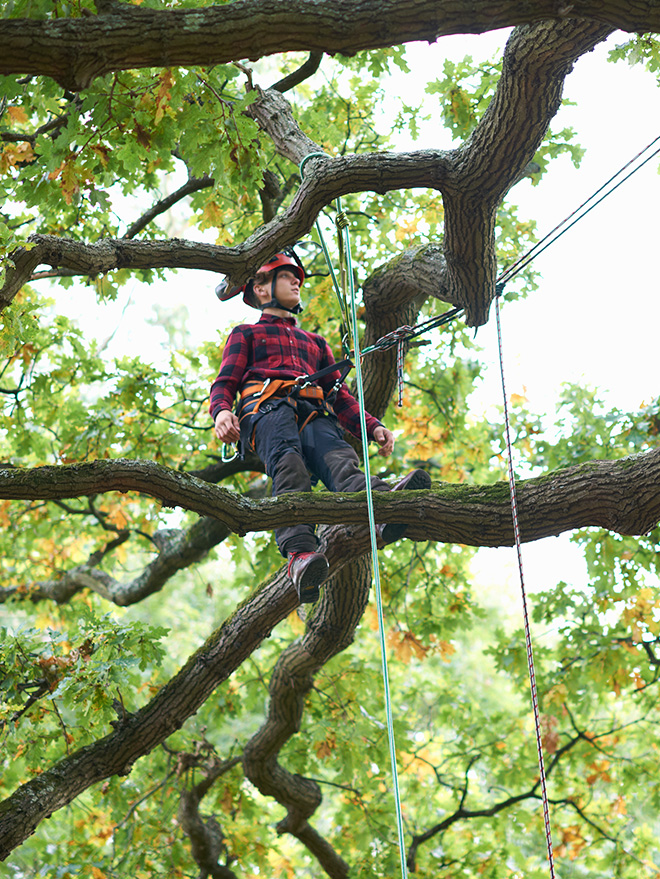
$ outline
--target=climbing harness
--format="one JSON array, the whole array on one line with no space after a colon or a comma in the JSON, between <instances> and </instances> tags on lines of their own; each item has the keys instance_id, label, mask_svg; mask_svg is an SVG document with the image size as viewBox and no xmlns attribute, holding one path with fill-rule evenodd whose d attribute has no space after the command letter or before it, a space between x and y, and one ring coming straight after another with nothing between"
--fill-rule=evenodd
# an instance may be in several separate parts
<instances>
[{"instance_id":1,"label":"climbing harness","mask_svg":"<svg viewBox=\"0 0 660 879\"><path fill-rule=\"evenodd\" d=\"M246 419L250 419L251 433L248 443L249 448L254 452L254 429L259 418L281 402L292 406L295 410L300 432L315 418L321 415L334 415L333 403L337 393L353 365L351 360L345 359L328 366L312 374L303 375L293 379L267 379L247 382L241 391L236 413L241 425ZM235 450L228 444L223 444L221 455L222 463L229 463L235 459L245 457L240 441ZM339 373L332 387L327 392L313 383L333 373Z\"/></svg>"}]
</instances>

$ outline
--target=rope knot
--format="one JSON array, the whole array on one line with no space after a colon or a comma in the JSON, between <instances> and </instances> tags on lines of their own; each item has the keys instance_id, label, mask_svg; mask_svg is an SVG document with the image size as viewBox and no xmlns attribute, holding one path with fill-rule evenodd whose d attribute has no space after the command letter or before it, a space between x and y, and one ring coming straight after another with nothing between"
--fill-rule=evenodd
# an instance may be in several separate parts
<instances>
[{"instance_id":1,"label":"rope knot","mask_svg":"<svg viewBox=\"0 0 660 879\"><path fill-rule=\"evenodd\" d=\"M414 332L414 328L408 325L402 325L395 330L378 339L374 346L376 348L384 350L402 342L411 336Z\"/></svg>"},{"instance_id":2,"label":"rope knot","mask_svg":"<svg viewBox=\"0 0 660 879\"><path fill-rule=\"evenodd\" d=\"M342 229L347 227L349 223L348 219L344 211L342 210L337 212L336 223L337 228Z\"/></svg>"}]
</instances>

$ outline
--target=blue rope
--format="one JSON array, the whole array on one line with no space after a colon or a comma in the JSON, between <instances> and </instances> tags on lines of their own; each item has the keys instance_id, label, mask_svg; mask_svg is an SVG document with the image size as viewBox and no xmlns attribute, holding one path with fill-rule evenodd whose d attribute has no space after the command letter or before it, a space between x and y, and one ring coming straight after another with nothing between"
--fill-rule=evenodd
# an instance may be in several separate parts
<instances>
[{"instance_id":1,"label":"blue rope","mask_svg":"<svg viewBox=\"0 0 660 879\"><path fill-rule=\"evenodd\" d=\"M343 226L343 232L350 297L352 330L354 341L356 378L360 416L360 423L366 481L367 502L374 576L374 587L378 616L381 659L388 737L394 793L400 856L401 874L404 879L408 877L405 853L403 825L397 766L396 751L389 682L380 575L376 538L376 529L372 493L364 397L359 346L359 337L354 282L351 261L350 239L347 226ZM337 199L338 214L341 214L340 199Z\"/></svg>"}]
</instances>

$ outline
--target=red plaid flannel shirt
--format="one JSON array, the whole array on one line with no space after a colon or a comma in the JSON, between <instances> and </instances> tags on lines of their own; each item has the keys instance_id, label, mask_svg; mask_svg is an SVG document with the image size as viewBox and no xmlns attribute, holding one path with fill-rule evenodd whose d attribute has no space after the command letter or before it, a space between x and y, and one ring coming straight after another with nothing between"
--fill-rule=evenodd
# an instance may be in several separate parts
<instances>
[{"instance_id":1,"label":"red plaid flannel shirt","mask_svg":"<svg viewBox=\"0 0 660 879\"><path fill-rule=\"evenodd\" d=\"M225 345L220 371L211 388L209 410L214 421L220 411L232 409L235 396L248 381L264 381L268 378L295 378L301 375L312 374L336 362L327 343L320 335L301 330L295 319L263 314L257 324L242 324L232 330ZM359 405L343 382L332 405L342 427L355 436L360 438ZM339 376L338 371L324 377L317 383L328 393ZM367 412L366 419L368 437L373 439L373 431L381 423Z\"/></svg>"}]
</instances>

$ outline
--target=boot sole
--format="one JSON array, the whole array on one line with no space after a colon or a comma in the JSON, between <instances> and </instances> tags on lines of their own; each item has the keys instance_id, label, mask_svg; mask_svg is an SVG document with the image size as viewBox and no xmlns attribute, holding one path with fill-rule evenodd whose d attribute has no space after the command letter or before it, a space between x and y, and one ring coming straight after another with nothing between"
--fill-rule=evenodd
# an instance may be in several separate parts
<instances>
[{"instance_id":1,"label":"boot sole","mask_svg":"<svg viewBox=\"0 0 660 879\"><path fill-rule=\"evenodd\" d=\"M320 591L319 587L327 577L329 568L325 558L319 558L310 563L304 572L298 585L298 594L301 603L312 603L319 599Z\"/></svg>"},{"instance_id":2,"label":"boot sole","mask_svg":"<svg viewBox=\"0 0 660 879\"><path fill-rule=\"evenodd\" d=\"M432 481L429 474L423 470L417 470L413 472L409 481L405 486L396 487L392 490L425 490L431 487ZM382 540L386 545L395 542L405 535L408 525L401 523L391 523L384 526L381 533Z\"/></svg>"}]
</instances>

